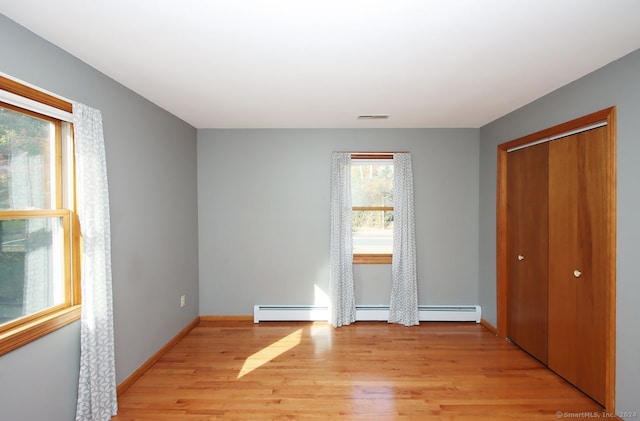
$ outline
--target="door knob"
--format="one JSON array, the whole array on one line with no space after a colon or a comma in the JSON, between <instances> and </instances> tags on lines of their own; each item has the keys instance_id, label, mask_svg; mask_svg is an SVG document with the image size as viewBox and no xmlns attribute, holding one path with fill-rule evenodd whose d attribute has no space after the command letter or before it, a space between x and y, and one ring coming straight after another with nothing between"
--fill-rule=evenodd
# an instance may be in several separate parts
<instances>
[{"instance_id":1,"label":"door knob","mask_svg":"<svg viewBox=\"0 0 640 421\"><path fill-rule=\"evenodd\" d=\"M578 278L579 277L580 277L582 273L578 270L574 270L574 277Z\"/></svg>"},{"instance_id":2,"label":"door knob","mask_svg":"<svg viewBox=\"0 0 640 421\"><path fill-rule=\"evenodd\" d=\"M519 254L517 257L518 260L520 261L524 260L524 256Z\"/></svg>"}]
</instances>

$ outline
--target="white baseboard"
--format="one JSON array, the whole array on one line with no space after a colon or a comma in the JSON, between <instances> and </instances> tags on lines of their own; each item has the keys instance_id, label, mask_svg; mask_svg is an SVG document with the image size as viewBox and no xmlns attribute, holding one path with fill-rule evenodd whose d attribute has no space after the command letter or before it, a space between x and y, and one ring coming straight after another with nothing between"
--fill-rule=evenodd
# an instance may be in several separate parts
<instances>
[{"instance_id":1,"label":"white baseboard","mask_svg":"<svg viewBox=\"0 0 640 421\"><path fill-rule=\"evenodd\" d=\"M263 321L326 321L328 317L328 306L302 305L254 305L254 324ZM480 324L481 316L481 307L477 305L425 305L419 307L419 321L472 321ZM356 321L388 321L389 307L385 305L358 305L356 309Z\"/></svg>"}]
</instances>

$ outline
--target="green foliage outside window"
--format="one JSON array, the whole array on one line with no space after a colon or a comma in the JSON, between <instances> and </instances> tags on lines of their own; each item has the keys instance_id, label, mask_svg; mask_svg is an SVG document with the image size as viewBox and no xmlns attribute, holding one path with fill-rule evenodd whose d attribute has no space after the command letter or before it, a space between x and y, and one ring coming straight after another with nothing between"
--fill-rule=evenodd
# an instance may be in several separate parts
<instances>
[{"instance_id":1,"label":"green foliage outside window","mask_svg":"<svg viewBox=\"0 0 640 421\"><path fill-rule=\"evenodd\" d=\"M388 164L370 163L365 162L361 163L352 163L351 172L352 206L357 207L393 207L393 165ZM354 211L352 224L354 232L364 229L370 230L373 229L391 229L393 222L393 211Z\"/></svg>"},{"instance_id":2,"label":"green foliage outside window","mask_svg":"<svg viewBox=\"0 0 640 421\"><path fill-rule=\"evenodd\" d=\"M0 209L10 209L11 159L17 154L25 154L30 157L40 157L43 162L49 159L51 124L47 121L14 111L0 106Z\"/></svg>"}]
</instances>

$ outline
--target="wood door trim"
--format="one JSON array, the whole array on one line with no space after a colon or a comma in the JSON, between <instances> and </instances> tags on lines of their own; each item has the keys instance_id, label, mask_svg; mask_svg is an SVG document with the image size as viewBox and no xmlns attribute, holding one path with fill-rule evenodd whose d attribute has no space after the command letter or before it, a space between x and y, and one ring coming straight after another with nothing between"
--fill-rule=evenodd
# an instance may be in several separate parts
<instances>
[{"instance_id":1,"label":"wood door trim","mask_svg":"<svg viewBox=\"0 0 640 421\"><path fill-rule=\"evenodd\" d=\"M605 359L606 373L605 383L606 387L605 410L610 413L615 413L615 364L616 342L616 204L617 191L616 142L616 110L614 106L575 119L499 145L497 149L496 240L496 269L497 317L497 336L506 337L507 331L507 241L508 237L507 222L507 154L509 149L529 144L544 138L553 136L603 121L607 122L607 140L610 144L609 169L609 187L610 191L608 207L610 233L609 238L609 248L610 252L608 257L609 277L609 282L606 299L607 313L605 345L606 351Z\"/></svg>"},{"instance_id":2,"label":"wood door trim","mask_svg":"<svg viewBox=\"0 0 640 421\"><path fill-rule=\"evenodd\" d=\"M605 364L606 380L605 403L606 409L610 409L611 413L615 413L615 374L616 368L615 364L616 346L616 296L617 280L616 261L617 251L616 247L617 241L617 149L617 123L615 107L612 107L610 113L607 118L608 125L609 157L609 188L611 189L609 198L608 209L610 233L609 238L609 284L607 287L607 305L609 310L607 315L605 352L606 358Z\"/></svg>"}]
</instances>

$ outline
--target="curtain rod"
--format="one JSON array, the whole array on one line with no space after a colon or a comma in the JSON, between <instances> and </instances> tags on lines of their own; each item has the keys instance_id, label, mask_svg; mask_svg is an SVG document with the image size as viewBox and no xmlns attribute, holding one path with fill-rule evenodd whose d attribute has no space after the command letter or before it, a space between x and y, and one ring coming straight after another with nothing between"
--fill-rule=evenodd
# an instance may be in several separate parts
<instances>
[{"instance_id":1,"label":"curtain rod","mask_svg":"<svg viewBox=\"0 0 640 421\"><path fill-rule=\"evenodd\" d=\"M1 89L0 90L0 101L4 102L8 104L51 117L68 122L73 122L73 116L72 112L68 112L56 107L48 105L42 102L35 100Z\"/></svg>"},{"instance_id":2,"label":"curtain rod","mask_svg":"<svg viewBox=\"0 0 640 421\"><path fill-rule=\"evenodd\" d=\"M374 151L376 152L368 151L334 151L332 152L345 153L364 155L387 155L397 153L410 153L410 151Z\"/></svg>"},{"instance_id":3,"label":"curtain rod","mask_svg":"<svg viewBox=\"0 0 640 421\"><path fill-rule=\"evenodd\" d=\"M366 160L391 160L394 158L394 154L409 154L409 152L351 152L349 157L353 160L365 161Z\"/></svg>"}]
</instances>

